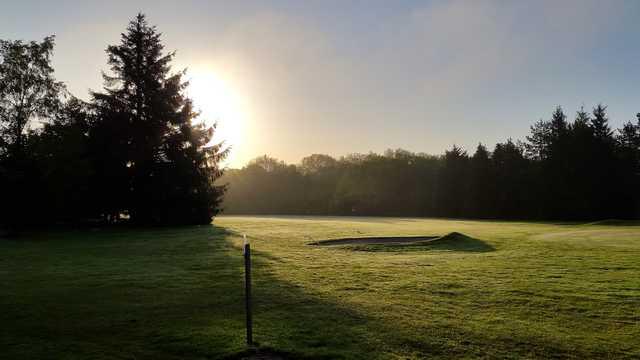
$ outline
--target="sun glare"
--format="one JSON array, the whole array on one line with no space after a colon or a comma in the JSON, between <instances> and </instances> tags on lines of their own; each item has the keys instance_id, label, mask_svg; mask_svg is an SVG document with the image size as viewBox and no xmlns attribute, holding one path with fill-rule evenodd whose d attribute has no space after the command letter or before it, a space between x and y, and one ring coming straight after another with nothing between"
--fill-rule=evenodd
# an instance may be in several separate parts
<instances>
[{"instance_id":1,"label":"sun glare","mask_svg":"<svg viewBox=\"0 0 640 360\"><path fill-rule=\"evenodd\" d=\"M217 122L217 127L212 141L217 142L224 141L226 146L231 146L231 153L226 162L232 164L234 156L237 152L237 148L241 145L246 119L246 113L247 107L244 100L230 82L212 70L206 70L199 69L192 71L188 71L187 77L190 83L187 93L193 99L195 107L201 114L197 121L204 121L206 125L210 126Z\"/></svg>"}]
</instances>

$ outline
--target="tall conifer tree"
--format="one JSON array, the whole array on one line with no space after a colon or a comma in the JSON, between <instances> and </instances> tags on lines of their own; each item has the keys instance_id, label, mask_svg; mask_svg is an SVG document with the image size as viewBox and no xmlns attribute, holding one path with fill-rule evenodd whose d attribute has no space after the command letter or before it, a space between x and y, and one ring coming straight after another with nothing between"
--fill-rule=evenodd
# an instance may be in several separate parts
<instances>
[{"instance_id":1,"label":"tall conifer tree","mask_svg":"<svg viewBox=\"0 0 640 360\"><path fill-rule=\"evenodd\" d=\"M165 53L160 34L155 27L148 24L144 14L139 14L129 24L126 32L122 34L120 44L109 46L106 50L111 73L104 75L105 87L103 93L93 93L98 116L98 123L95 128L96 154L105 172L99 175L98 183L110 190L104 192L109 198L105 198L105 214L116 219L121 212L128 213L133 222L147 224L177 224L209 223L217 212L224 188L213 184L222 172L218 164L228 154L221 144L209 145L214 129L194 122L198 115L193 109L192 102L184 93L188 83L183 80L184 71L172 74L170 65L175 53Z\"/></svg>"}]
</instances>

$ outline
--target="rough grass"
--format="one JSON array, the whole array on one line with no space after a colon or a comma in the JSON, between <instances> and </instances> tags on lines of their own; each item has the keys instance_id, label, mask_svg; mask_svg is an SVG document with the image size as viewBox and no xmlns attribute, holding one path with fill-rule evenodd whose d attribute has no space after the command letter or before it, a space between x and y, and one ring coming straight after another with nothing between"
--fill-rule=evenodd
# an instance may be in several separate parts
<instances>
[{"instance_id":1,"label":"rough grass","mask_svg":"<svg viewBox=\"0 0 640 360\"><path fill-rule=\"evenodd\" d=\"M640 226L630 223L560 224L379 218L219 217L215 226L154 230L72 232L35 235L20 240L0 241L0 358L86 359L317 358L374 359L427 358L640 358ZM248 233L254 249L255 336L263 355L244 351L243 327L241 233ZM384 246L368 245L362 248L307 246L309 242L332 238L375 236L445 235L456 231L454 238L423 245Z\"/></svg>"}]
</instances>

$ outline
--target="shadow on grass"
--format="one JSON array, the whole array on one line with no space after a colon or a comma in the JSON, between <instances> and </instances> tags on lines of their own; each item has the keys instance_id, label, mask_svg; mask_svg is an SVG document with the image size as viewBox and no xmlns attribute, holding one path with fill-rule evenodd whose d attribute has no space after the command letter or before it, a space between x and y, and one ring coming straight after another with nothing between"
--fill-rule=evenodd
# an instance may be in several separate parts
<instances>
[{"instance_id":1,"label":"shadow on grass","mask_svg":"<svg viewBox=\"0 0 640 360\"><path fill-rule=\"evenodd\" d=\"M604 220L592 222L584 224L585 225L607 226L619 226L623 227L626 226L640 226L640 220L624 220L610 219L606 219L608 220Z\"/></svg>"},{"instance_id":2,"label":"shadow on grass","mask_svg":"<svg viewBox=\"0 0 640 360\"><path fill-rule=\"evenodd\" d=\"M252 250L254 323L254 337L257 346L257 350L244 350L221 358L226 359L371 359L375 349L367 340L367 335L371 321L368 317L357 311L310 294L301 286L276 278L271 271L272 267L282 266L283 262L269 253ZM244 340L244 327L239 334ZM244 321L244 312L241 312L241 320ZM241 280L239 285L244 285Z\"/></svg>"},{"instance_id":3,"label":"shadow on grass","mask_svg":"<svg viewBox=\"0 0 640 360\"><path fill-rule=\"evenodd\" d=\"M348 295L344 292L327 293L312 293L313 286L304 280L305 288L275 276L271 269L288 263L274 260L274 256L268 252L252 251L255 280L253 289L255 294L254 331L255 338L259 344L257 351L244 350L222 357L226 359L343 359L430 358L446 359L453 358L521 357L532 356L537 358L552 357L567 358L576 351L570 347L546 342L542 340L500 338L496 344L496 334L473 331L441 321L421 325L407 326L411 318L399 319L393 316L394 308L393 292L390 301L376 311L358 306L348 301L343 303L338 300L346 296L360 296L361 292L376 291L380 283L376 284L375 276L371 277L368 285L360 288ZM428 245L436 250L483 252L494 251L493 247L480 240L457 233L451 233ZM435 283L429 284L429 291L436 296L443 296L450 300L457 292L466 290L460 283ZM305 264L299 264L292 272L304 271ZM421 317L426 314L414 314Z\"/></svg>"},{"instance_id":4,"label":"shadow on grass","mask_svg":"<svg viewBox=\"0 0 640 360\"><path fill-rule=\"evenodd\" d=\"M245 342L243 291L244 285L242 251L232 242L241 243L242 239L220 227L185 227L157 229L105 229L93 231L58 232L35 234L28 239L0 243L0 286L4 289L0 298L0 322L8 331L0 333L0 347L7 358L94 358L105 359L128 358L181 359L364 359L375 350L366 341L368 319L357 312L306 293L302 287L276 278L270 269L282 265L270 254L254 252L254 337L259 346L257 351L248 351Z\"/></svg>"}]
</instances>

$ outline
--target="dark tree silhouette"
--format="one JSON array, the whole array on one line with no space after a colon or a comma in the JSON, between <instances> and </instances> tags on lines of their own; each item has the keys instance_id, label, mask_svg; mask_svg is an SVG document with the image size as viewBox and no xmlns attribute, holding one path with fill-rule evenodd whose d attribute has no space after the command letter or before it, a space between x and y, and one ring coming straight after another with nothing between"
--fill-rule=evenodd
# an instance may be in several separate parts
<instances>
[{"instance_id":1,"label":"dark tree silhouette","mask_svg":"<svg viewBox=\"0 0 640 360\"><path fill-rule=\"evenodd\" d=\"M225 205L229 213L430 216L497 218L587 220L611 218L640 218L640 130L640 124L628 123L616 133L609 128L605 107L599 104L591 114L581 108L573 121L568 121L562 109L557 106L549 120L542 120L533 125L525 143L509 140L497 144L491 153L481 143L470 159L464 150L456 146L439 157L399 150L389 150L382 154L353 154L336 160L326 155L311 155L296 168L271 158L260 159L245 168L231 171L223 180L231 185ZM276 165L261 168L280 168L288 171L255 171L256 163Z\"/></svg>"},{"instance_id":2,"label":"dark tree silhouette","mask_svg":"<svg viewBox=\"0 0 640 360\"><path fill-rule=\"evenodd\" d=\"M91 187L91 178L95 170L88 156L88 150L90 119L89 105L78 99L71 97L61 108L50 121L44 124L40 131L31 134L29 142L32 156L40 172L40 185L36 188L29 191L38 193L39 200L38 207L44 223L75 223L80 219L95 218L97 215Z\"/></svg>"},{"instance_id":3,"label":"dark tree silhouette","mask_svg":"<svg viewBox=\"0 0 640 360\"><path fill-rule=\"evenodd\" d=\"M54 45L54 36L44 38L42 42L29 42L0 40L0 149L10 157L19 157L24 155L26 132L30 122L37 118L45 118L55 112L58 108L60 103L59 99L60 93L64 88L62 83L56 81L53 75L54 71L51 65L51 57Z\"/></svg>"},{"instance_id":4,"label":"dark tree silhouette","mask_svg":"<svg viewBox=\"0 0 640 360\"><path fill-rule=\"evenodd\" d=\"M469 196L470 206L470 213L475 217L490 217L494 215L496 210L495 197L495 184L496 180L495 173L495 168L492 163L491 159L491 155L487 149L483 144L479 144L470 160L471 171Z\"/></svg>"},{"instance_id":5,"label":"dark tree silhouette","mask_svg":"<svg viewBox=\"0 0 640 360\"><path fill-rule=\"evenodd\" d=\"M465 150L455 145L449 150L445 151L438 189L438 196L439 206L444 216L451 217L462 217L468 213L468 190L469 158Z\"/></svg>"},{"instance_id":6,"label":"dark tree silhouette","mask_svg":"<svg viewBox=\"0 0 640 360\"><path fill-rule=\"evenodd\" d=\"M503 218L524 218L528 216L530 202L528 202L527 191L532 188L528 172L529 167L528 162L524 155L524 151L523 146L515 143L510 139L503 143L496 144L492 156L492 160L495 171L495 185L498 190L494 194L494 198L496 210L496 214Z\"/></svg>"},{"instance_id":7,"label":"dark tree silhouette","mask_svg":"<svg viewBox=\"0 0 640 360\"><path fill-rule=\"evenodd\" d=\"M572 204L572 213L577 218L588 218L593 211L593 203L591 193L593 189L591 158L592 156L591 151L593 143L593 132L590 115L581 107L576 113L575 121L569 125L569 129L571 145L567 150L567 155L572 165L567 174L571 189L565 189L565 191L570 190L568 201Z\"/></svg>"},{"instance_id":8,"label":"dark tree silhouette","mask_svg":"<svg viewBox=\"0 0 640 360\"><path fill-rule=\"evenodd\" d=\"M32 212L36 208L39 171L28 148L30 123L38 119L46 118L57 111L60 105L60 95L65 87L54 79L51 58L54 45L54 36L44 38L42 42L29 42L0 40L0 197L3 203L0 209L0 222L4 222L12 231L38 220L39 216Z\"/></svg>"},{"instance_id":9,"label":"dark tree silhouette","mask_svg":"<svg viewBox=\"0 0 640 360\"><path fill-rule=\"evenodd\" d=\"M221 144L210 144L214 129L201 122L185 92L184 71L173 73L170 66L174 53L165 53L158 31L140 14L129 24L119 44L106 48L111 71L104 75L104 89L86 103L68 94L63 84L55 80L50 62L54 44L52 36L40 42L0 41L0 226L14 230L39 225L92 223L96 221L119 222L126 218L137 224L206 224L218 213L226 184L231 185L224 204L229 213L410 216L588 220L612 218L640 218L640 118L613 131L604 105L598 105L589 113L581 107L570 122L561 107L556 107L548 120L536 121L524 143L510 140L496 144L492 152L480 143L471 157L456 145L440 157L398 149L379 154L351 154L338 159L317 153L303 159L300 165L290 165L266 155L223 175L219 163L228 153Z\"/></svg>"},{"instance_id":10,"label":"dark tree silhouette","mask_svg":"<svg viewBox=\"0 0 640 360\"><path fill-rule=\"evenodd\" d=\"M593 218L605 218L615 214L614 210L616 206L616 198L622 195L617 184L618 178L617 179L618 160L615 154L615 139L608 123L608 118L606 112L606 107L602 105L598 105L593 110L591 120L591 126L594 137L592 148L591 167L592 173L590 177L592 181L591 186L594 202L592 206Z\"/></svg>"},{"instance_id":11,"label":"dark tree silhouette","mask_svg":"<svg viewBox=\"0 0 640 360\"><path fill-rule=\"evenodd\" d=\"M148 24L144 15L140 13L129 25L126 32L122 35L120 44L109 46L107 51L111 74L104 74L105 86L104 92L93 94L97 116L97 122L92 132L93 154L97 166L96 182L100 188L106 216L111 219L117 219L120 213L127 213L133 222L144 224L170 224L209 223L214 215L218 213L224 187L213 185L222 172L218 164L227 154L220 144L209 145L214 128L207 128L202 124L192 124L198 115L193 109L191 100L183 94L188 84L182 80L184 72L172 73L170 65L174 53L163 54L163 46L156 28Z\"/></svg>"},{"instance_id":12,"label":"dark tree silhouette","mask_svg":"<svg viewBox=\"0 0 640 360\"><path fill-rule=\"evenodd\" d=\"M630 121L624 124L623 128L619 129L619 134L616 139L618 145L619 169L618 175L620 179L620 183L615 185L621 189L616 200L616 205L620 211L622 217L627 217L640 218L640 114L637 114L637 124L634 124Z\"/></svg>"}]
</instances>

